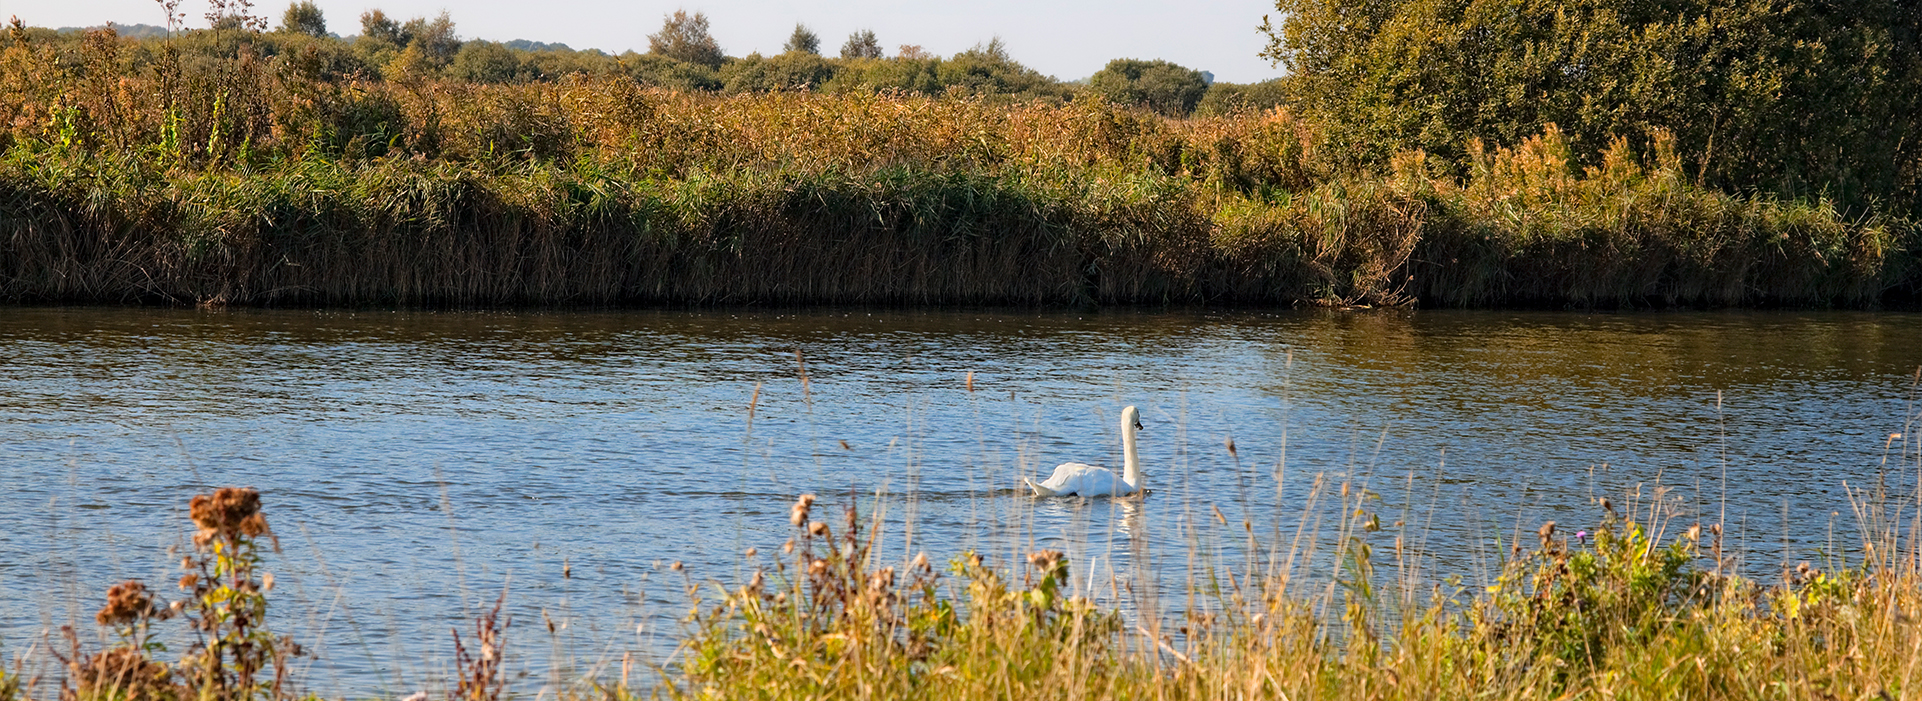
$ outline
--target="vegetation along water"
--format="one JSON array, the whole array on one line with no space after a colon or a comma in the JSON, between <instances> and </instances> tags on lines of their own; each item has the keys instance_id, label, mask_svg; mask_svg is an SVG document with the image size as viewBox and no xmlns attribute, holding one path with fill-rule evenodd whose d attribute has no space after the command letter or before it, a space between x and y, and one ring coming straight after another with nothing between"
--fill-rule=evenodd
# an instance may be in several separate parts
<instances>
[{"instance_id":1,"label":"vegetation along water","mask_svg":"<svg viewBox=\"0 0 1922 701\"><path fill-rule=\"evenodd\" d=\"M944 59L907 45L888 57L872 34L853 36L836 59L802 26L780 56L725 57L700 14L670 15L644 55L459 40L451 17L403 22L369 11L354 41L334 39L317 7L294 5L274 30L240 4L219 3L210 29L121 35L111 28L63 33L14 25L0 44L0 295L14 301L427 305L694 303L1271 304L1483 306L1814 305L1869 306L1913 300L1922 61L1914 9L1890 0L1833 8L1777 2L1481 2L1462 6L1305 0L1280 4L1269 51L1287 76L1262 86L1205 85L1198 72L1163 62L1118 60L1083 85L1062 83L1019 65L997 41Z\"/></svg>"}]
</instances>

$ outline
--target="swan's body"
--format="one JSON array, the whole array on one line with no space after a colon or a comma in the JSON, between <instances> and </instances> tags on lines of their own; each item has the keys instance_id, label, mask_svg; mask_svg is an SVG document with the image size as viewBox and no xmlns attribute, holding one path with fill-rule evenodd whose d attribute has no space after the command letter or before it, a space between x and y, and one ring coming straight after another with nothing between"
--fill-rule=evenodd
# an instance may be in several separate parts
<instances>
[{"instance_id":1,"label":"swan's body","mask_svg":"<svg viewBox=\"0 0 1922 701\"><path fill-rule=\"evenodd\" d=\"M1074 462L1059 464L1048 478L1039 483L1023 478L1036 496L1124 496L1138 493L1144 488L1136 446L1136 432L1141 428L1136 407L1128 406L1122 412L1121 418L1124 462L1123 474L1118 476L1111 469Z\"/></svg>"}]
</instances>

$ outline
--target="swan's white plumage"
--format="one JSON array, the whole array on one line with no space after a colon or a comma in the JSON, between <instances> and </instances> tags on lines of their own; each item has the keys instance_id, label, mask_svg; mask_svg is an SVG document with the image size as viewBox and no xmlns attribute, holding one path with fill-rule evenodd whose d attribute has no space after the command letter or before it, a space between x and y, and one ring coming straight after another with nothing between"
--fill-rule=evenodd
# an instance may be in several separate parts
<instances>
[{"instance_id":1,"label":"swan's white plumage","mask_svg":"<svg viewBox=\"0 0 1922 701\"><path fill-rule=\"evenodd\" d=\"M1057 466L1049 477L1038 484L1025 478L1025 482L1036 496L1121 496L1135 494L1142 489L1142 479L1135 441L1135 433L1140 427L1137 409L1131 405L1122 411L1122 432L1124 455L1124 475L1118 475L1111 469L1074 462L1063 463Z\"/></svg>"},{"instance_id":2,"label":"swan's white plumage","mask_svg":"<svg viewBox=\"0 0 1922 701\"><path fill-rule=\"evenodd\" d=\"M1079 463L1070 462L1058 465L1050 477L1037 484L1030 481L1029 485L1038 496L1063 496L1070 495L1093 496L1115 496L1131 494L1136 490L1112 471L1106 468Z\"/></svg>"}]
</instances>

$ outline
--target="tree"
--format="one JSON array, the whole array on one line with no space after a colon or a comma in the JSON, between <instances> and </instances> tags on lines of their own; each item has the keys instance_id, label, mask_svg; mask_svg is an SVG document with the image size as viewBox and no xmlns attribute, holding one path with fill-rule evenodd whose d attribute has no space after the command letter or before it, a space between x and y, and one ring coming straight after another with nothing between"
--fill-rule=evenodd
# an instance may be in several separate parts
<instances>
[{"instance_id":1,"label":"tree","mask_svg":"<svg viewBox=\"0 0 1922 701\"><path fill-rule=\"evenodd\" d=\"M684 10L676 10L673 14L666 16L662 30L655 34L649 35L650 53L661 55L681 61L717 68L724 62L725 57L717 42L709 33L709 23L704 13L696 13L691 16Z\"/></svg>"},{"instance_id":2,"label":"tree","mask_svg":"<svg viewBox=\"0 0 1922 701\"><path fill-rule=\"evenodd\" d=\"M1922 181L1922 15L1911 0L1804 2L1782 0L1276 0L1281 26L1263 23L1270 42L1263 55L1286 69L1284 84L1292 107L1327 128L1328 153L1353 154L1358 164L1383 163L1396 150L1419 149L1460 162L1478 137L1509 145L1557 124L1578 162L1594 164L1613 137L1645 138L1658 130L1672 133L1691 171L1705 183L1733 189L1762 189L1795 196L1824 195L1849 204L1896 200L1922 211L1916 188Z\"/></svg>"},{"instance_id":3,"label":"tree","mask_svg":"<svg viewBox=\"0 0 1922 701\"><path fill-rule=\"evenodd\" d=\"M797 23L791 36L783 46L784 53L801 53L819 55L819 49L820 41L818 36L804 25Z\"/></svg>"},{"instance_id":4,"label":"tree","mask_svg":"<svg viewBox=\"0 0 1922 701\"><path fill-rule=\"evenodd\" d=\"M387 16L382 10L372 9L361 14L361 35L363 39L390 44L397 49L404 48L412 38L405 33L401 24Z\"/></svg>"},{"instance_id":5,"label":"tree","mask_svg":"<svg viewBox=\"0 0 1922 701\"><path fill-rule=\"evenodd\" d=\"M324 16L321 10L310 0L302 0L289 5L284 13L279 28L281 32L300 34L316 37L326 37L327 31Z\"/></svg>"},{"instance_id":6,"label":"tree","mask_svg":"<svg viewBox=\"0 0 1922 701\"><path fill-rule=\"evenodd\" d=\"M1208 90L1208 82L1202 73L1162 60L1146 61L1130 59L1115 59L1090 78L1090 89L1118 104L1141 106L1169 116L1185 116L1191 113Z\"/></svg>"},{"instance_id":7,"label":"tree","mask_svg":"<svg viewBox=\"0 0 1922 701\"><path fill-rule=\"evenodd\" d=\"M864 58L880 58L884 55L873 30L864 29L852 33L841 49L840 56L845 59Z\"/></svg>"},{"instance_id":8,"label":"tree","mask_svg":"<svg viewBox=\"0 0 1922 701\"><path fill-rule=\"evenodd\" d=\"M443 11L432 21L419 17L409 20L402 28L402 32L410 38L406 45L418 46L427 61L438 67L443 67L449 65L463 44L455 32L454 25L448 13Z\"/></svg>"}]
</instances>

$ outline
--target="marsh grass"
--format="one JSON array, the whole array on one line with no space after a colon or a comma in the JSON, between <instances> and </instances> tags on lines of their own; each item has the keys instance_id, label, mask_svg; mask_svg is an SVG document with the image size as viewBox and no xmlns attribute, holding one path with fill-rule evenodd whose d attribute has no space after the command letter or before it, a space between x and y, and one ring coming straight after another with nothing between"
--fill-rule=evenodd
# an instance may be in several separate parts
<instances>
[{"instance_id":1,"label":"marsh grass","mask_svg":"<svg viewBox=\"0 0 1922 701\"><path fill-rule=\"evenodd\" d=\"M1829 204L1717 192L1693 184L1664 133L1619 142L1595 168L1572 163L1556 129L1518 144L1476 150L1467 164L1440 163L1416 152L1374 171L1337 167L1320 127L1280 109L1176 120L1091 99L1058 104L873 92L717 95L646 89L624 79L578 77L525 85L485 85L411 78L372 81L333 73L307 52L260 56L245 32L207 33L191 54L98 31L76 45L47 46L15 31L0 48L0 299L182 303L447 305L675 303L1485 305L1872 305L1914 288L1908 264L1915 230L1907 221L1843 214Z\"/></svg>"},{"instance_id":2,"label":"marsh grass","mask_svg":"<svg viewBox=\"0 0 1922 701\"><path fill-rule=\"evenodd\" d=\"M1190 611L1174 620L1132 619L1075 593L1061 552L1037 551L1019 568L996 569L971 552L938 569L924 553L903 564L884 564L862 519L851 509L839 528L809 521L744 583L723 589L694 611L684 662L658 689L615 689L620 697L661 694L671 698L1274 698L1905 698L1915 694L1917 623L1910 614L1922 600L1914 542L1873 528L1863 561L1828 572L1803 562L1770 582L1741 576L1718 523L1681 522L1682 504L1664 491L1620 509L1608 504L1594 532L1570 533L1549 522L1508 548L1488 586L1423 580L1411 528L1384 529L1358 486L1343 484L1334 558L1325 561L1303 551L1298 533L1291 551L1259 542L1252 524L1230 524L1217 509L1212 516L1223 525L1245 526L1248 558L1238 566L1220 560L1192 587ZM1888 520L1890 494L1857 495L1863 518ZM1338 568L1332 579L1311 576L1328 561ZM1375 545L1395 530L1391 548ZM803 522L810 497L795 508ZM1376 568L1400 569L1391 579Z\"/></svg>"}]
</instances>

